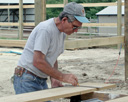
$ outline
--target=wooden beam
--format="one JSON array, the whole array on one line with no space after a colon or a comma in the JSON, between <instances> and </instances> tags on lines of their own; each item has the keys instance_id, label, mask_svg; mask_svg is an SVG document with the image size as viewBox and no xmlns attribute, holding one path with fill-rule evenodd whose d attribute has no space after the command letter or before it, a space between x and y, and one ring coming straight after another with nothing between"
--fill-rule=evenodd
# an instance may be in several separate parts
<instances>
[{"instance_id":1,"label":"wooden beam","mask_svg":"<svg viewBox=\"0 0 128 102\"><path fill-rule=\"evenodd\" d=\"M20 47L24 48L25 44L26 44L26 40L4 40L0 39L0 46L11 47Z\"/></svg>"},{"instance_id":2,"label":"wooden beam","mask_svg":"<svg viewBox=\"0 0 128 102\"><path fill-rule=\"evenodd\" d=\"M19 5L6 5L2 6L1 4L0 9L18 9L19 7Z\"/></svg>"},{"instance_id":3,"label":"wooden beam","mask_svg":"<svg viewBox=\"0 0 128 102\"><path fill-rule=\"evenodd\" d=\"M117 5L118 3L117 8L117 35L120 36L122 35L122 14L121 9L122 11L122 4L121 6L122 0L118 0L118 1ZM117 48L120 49L120 44L119 45L118 43Z\"/></svg>"},{"instance_id":4,"label":"wooden beam","mask_svg":"<svg viewBox=\"0 0 128 102\"><path fill-rule=\"evenodd\" d=\"M42 21L46 20L46 0L35 0L35 25L37 25Z\"/></svg>"},{"instance_id":5,"label":"wooden beam","mask_svg":"<svg viewBox=\"0 0 128 102\"><path fill-rule=\"evenodd\" d=\"M19 0L19 39L22 40L23 38L23 0Z\"/></svg>"},{"instance_id":6,"label":"wooden beam","mask_svg":"<svg viewBox=\"0 0 128 102\"><path fill-rule=\"evenodd\" d=\"M117 23L84 23L83 22L82 27L98 27L103 26L106 27L104 26L112 27L116 27L117 25ZM19 26L18 23L12 23L4 22L0 22L0 26ZM22 23L24 24L22 25L29 26L32 25L30 26L35 26L35 23L33 22L30 23L30 22L26 23ZM122 25L123 27L123 24Z\"/></svg>"},{"instance_id":7,"label":"wooden beam","mask_svg":"<svg viewBox=\"0 0 128 102\"><path fill-rule=\"evenodd\" d=\"M89 47L96 46L111 45L120 43L124 43L124 37L122 36L118 36L120 37L114 37L100 38L89 39L77 40L66 40L65 43L65 49L69 49L80 48ZM24 47L26 43L26 41L24 40L0 40L0 46L11 47Z\"/></svg>"},{"instance_id":8,"label":"wooden beam","mask_svg":"<svg viewBox=\"0 0 128 102\"><path fill-rule=\"evenodd\" d=\"M102 26L100 27L106 26L111 27L109 26L116 27L117 25L117 23L84 23L83 22L82 27L98 27Z\"/></svg>"},{"instance_id":9,"label":"wooden beam","mask_svg":"<svg viewBox=\"0 0 128 102\"><path fill-rule=\"evenodd\" d=\"M19 26L19 23L12 23L4 22L0 22L0 26ZM31 23L23 23L23 26L35 26L35 23L33 22Z\"/></svg>"},{"instance_id":10,"label":"wooden beam","mask_svg":"<svg viewBox=\"0 0 128 102\"><path fill-rule=\"evenodd\" d=\"M124 43L124 37L122 36L118 36L120 37L114 37L100 38L89 39L77 40L71 40L65 41L65 49L69 49L82 48L86 47L101 46L108 45L112 45L120 43Z\"/></svg>"},{"instance_id":11,"label":"wooden beam","mask_svg":"<svg viewBox=\"0 0 128 102\"><path fill-rule=\"evenodd\" d=\"M64 7L68 2L68 0L63 0ZM69 35L66 34L66 40L68 40L69 36Z\"/></svg>"},{"instance_id":12,"label":"wooden beam","mask_svg":"<svg viewBox=\"0 0 128 102\"><path fill-rule=\"evenodd\" d=\"M117 9L118 13L117 14L117 35L120 36L122 32L122 11L121 13L122 8L121 4L122 0L118 0L118 4Z\"/></svg>"},{"instance_id":13,"label":"wooden beam","mask_svg":"<svg viewBox=\"0 0 128 102\"><path fill-rule=\"evenodd\" d=\"M125 80L128 84L128 0L125 0L125 22L124 20L125 24Z\"/></svg>"},{"instance_id":14,"label":"wooden beam","mask_svg":"<svg viewBox=\"0 0 128 102\"><path fill-rule=\"evenodd\" d=\"M85 7L95 7L108 6L117 6L117 3L115 2L112 2L108 3L81 3L81 5L83 5ZM124 5L124 3L121 4Z\"/></svg>"},{"instance_id":15,"label":"wooden beam","mask_svg":"<svg viewBox=\"0 0 128 102\"><path fill-rule=\"evenodd\" d=\"M45 90L34 92L27 93L23 94L14 95L5 97L1 97L0 100L0 102L42 102L46 101L53 100L60 98L64 98L73 96L78 95L80 95L92 92L106 89L113 88L116 86L112 84L96 83L82 83L84 84L80 84L80 86L76 87L69 85L71 86L68 86L56 88ZM95 88L84 87L87 86L91 86L100 87L99 89Z\"/></svg>"},{"instance_id":16,"label":"wooden beam","mask_svg":"<svg viewBox=\"0 0 128 102\"><path fill-rule=\"evenodd\" d=\"M68 0L63 0L63 4L66 5L68 2Z\"/></svg>"},{"instance_id":17,"label":"wooden beam","mask_svg":"<svg viewBox=\"0 0 128 102\"><path fill-rule=\"evenodd\" d=\"M23 5L23 8L35 8L35 5Z\"/></svg>"},{"instance_id":18,"label":"wooden beam","mask_svg":"<svg viewBox=\"0 0 128 102\"><path fill-rule=\"evenodd\" d=\"M31 22L33 23L23 23L23 26L35 26L35 22Z\"/></svg>"},{"instance_id":19,"label":"wooden beam","mask_svg":"<svg viewBox=\"0 0 128 102\"><path fill-rule=\"evenodd\" d=\"M46 8L63 8L64 6L64 4L48 4L47 3Z\"/></svg>"},{"instance_id":20,"label":"wooden beam","mask_svg":"<svg viewBox=\"0 0 128 102\"><path fill-rule=\"evenodd\" d=\"M117 6L117 3L113 2L109 3L79 3L85 7L97 7L100 6L98 7L103 6ZM46 8L63 8L64 6L64 4L48 4L47 3ZM4 6L0 6L0 9L9 9L7 8L12 9L18 9L19 7L19 5L7 5L9 6L5 5ZM23 8L35 8L35 5L23 5ZM124 3L121 4L124 5Z\"/></svg>"},{"instance_id":21,"label":"wooden beam","mask_svg":"<svg viewBox=\"0 0 128 102\"><path fill-rule=\"evenodd\" d=\"M0 22L0 26L19 26L19 23L12 23L4 22Z\"/></svg>"}]
</instances>

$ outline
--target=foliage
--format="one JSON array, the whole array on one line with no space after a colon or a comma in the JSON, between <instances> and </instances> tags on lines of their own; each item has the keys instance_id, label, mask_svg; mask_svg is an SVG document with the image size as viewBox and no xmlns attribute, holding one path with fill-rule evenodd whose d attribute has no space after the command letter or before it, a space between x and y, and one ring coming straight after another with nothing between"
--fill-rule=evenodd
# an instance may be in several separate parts
<instances>
[{"instance_id":1,"label":"foliage","mask_svg":"<svg viewBox=\"0 0 128 102\"><path fill-rule=\"evenodd\" d=\"M91 18L92 19L96 19L97 18L96 13L97 13L101 10L105 8L106 7L85 7L86 13L86 17L90 19ZM59 14L63 9L61 8L47 8L46 15L47 13L46 17L47 16L46 18L48 19L53 17L57 17ZM103 3L108 2L115 2L118 0L68 0L68 2L72 2L83 3L102 3L105 2ZM50 4L62 4L63 2L63 0L47 0L47 2L45 3Z\"/></svg>"}]
</instances>

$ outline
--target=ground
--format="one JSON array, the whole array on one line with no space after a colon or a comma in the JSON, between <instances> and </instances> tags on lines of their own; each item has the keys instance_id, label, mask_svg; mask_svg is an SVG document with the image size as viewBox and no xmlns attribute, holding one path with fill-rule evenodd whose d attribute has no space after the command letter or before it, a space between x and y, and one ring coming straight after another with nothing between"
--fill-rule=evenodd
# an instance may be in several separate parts
<instances>
[{"instance_id":1,"label":"ground","mask_svg":"<svg viewBox=\"0 0 128 102\"><path fill-rule=\"evenodd\" d=\"M118 49L106 48L99 48L89 49L85 48L87 49L77 50L65 50L63 54L58 58L59 64L59 70L63 72L64 73L72 73L76 75L78 77L79 83L88 82L99 82L103 83L107 81L110 83L113 83L117 85L117 87L109 90L105 90L105 91L115 93L124 94L128 94L127 88L128 90L128 84L123 80L125 80L124 67L124 51L122 48L121 53L117 67L116 65L119 55L119 51ZM11 77L12 77L14 72L14 68L16 67L18 60L20 57L21 56L13 53L0 53L0 79L0 97L9 96L14 94L13 86L11 82ZM0 48L0 52L3 51L11 51L22 52L23 50L24 49L16 48ZM58 99L59 100L55 100L55 102L64 102L69 102L68 100ZM114 74L110 77L111 73L113 73L114 69L116 69L115 70ZM50 84L48 80L49 86L50 88Z\"/></svg>"}]
</instances>

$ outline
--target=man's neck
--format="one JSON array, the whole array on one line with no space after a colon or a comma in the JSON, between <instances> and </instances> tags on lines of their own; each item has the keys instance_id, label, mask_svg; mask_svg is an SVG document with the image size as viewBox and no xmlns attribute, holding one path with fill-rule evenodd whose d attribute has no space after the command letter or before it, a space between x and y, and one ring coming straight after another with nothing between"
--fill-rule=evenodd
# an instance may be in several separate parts
<instances>
[{"instance_id":1,"label":"man's neck","mask_svg":"<svg viewBox=\"0 0 128 102\"><path fill-rule=\"evenodd\" d=\"M60 32L63 32L62 25L61 21L60 21L59 17L55 18L54 17L54 21L56 25Z\"/></svg>"}]
</instances>

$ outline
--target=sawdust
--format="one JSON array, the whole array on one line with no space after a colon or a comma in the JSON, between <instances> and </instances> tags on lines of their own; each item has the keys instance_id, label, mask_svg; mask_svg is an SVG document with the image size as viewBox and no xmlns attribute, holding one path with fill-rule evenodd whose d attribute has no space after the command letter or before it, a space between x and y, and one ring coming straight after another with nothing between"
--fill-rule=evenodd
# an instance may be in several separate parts
<instances>
[{"instance_id":1,"label":"sawdust","mask_svg":"<svg viewBox=\"0 0 128 102\"><path fill-rule=\"evenodd\" d=\"M119 50L117 49L96 48L94 49L87 49L70 51L66 50L65 51L58 59L59 61L59 70L63 72L64 73L71 73L75 74L78 78L79 79L79 83L88 82L100 82L104 83L109 77L114 69L115 65L116 65L119 54ZM20 55L15 54L11 53L0 53L0 79L0 97L9 96L14 94L13 86L11 82L11 77L13 76L14 68L16 67L18 59L20 58ZM122 48L122 50L119 61L114 74L110 79L109 82L112 83L116 84L117 86L116 88L108 90L106 90L104 91L122 94L128 94L127 88L128 90L128 84L123 80L125 80L124 73L124 51ZM22 52L23 50L24 49L14 48L0 48L0 51L13 51ZM68 100L59 99L54 102L63 102L68 102ZM48 80L49 85L50 87L50 84Z\"/></svg>"}]
</instances>

